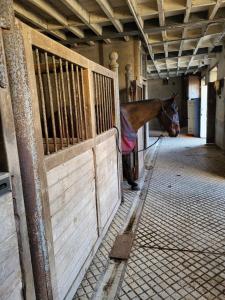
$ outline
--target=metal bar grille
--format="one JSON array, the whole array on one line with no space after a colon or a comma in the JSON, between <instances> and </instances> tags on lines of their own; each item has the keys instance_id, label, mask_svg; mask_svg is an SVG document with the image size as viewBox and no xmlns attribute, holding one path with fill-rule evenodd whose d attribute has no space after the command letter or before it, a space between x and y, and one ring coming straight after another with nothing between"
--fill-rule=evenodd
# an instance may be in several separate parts
<instances>
[{"instance_id":1,"label":"metal bar grille","mask_svg":"<svg viewBox=\"0 0 225 300\"><path fill-rule=\"evenodd\" d=\"M113 83L113 79L98 73L93 72L94 86L94 92L95 106L96 124L96 128L97 134L100 134L112 128L114 124L114 100Z\"/></svg>"},{"instance_id":2,"label":"metal bar grille","mask_svg":"<svg viewBox=\"0 0 225 300\"><path fill-rule=\"evenodd\" d=\"M48 155L85 140L88 138L88 122L85 110L84 94L85 89L83 72L83 68L59 57L35 47L34 50L34 60L38 94L40 111L40 116L42 131L44 151L45 155Z\"/></svg>"}]
</instances>

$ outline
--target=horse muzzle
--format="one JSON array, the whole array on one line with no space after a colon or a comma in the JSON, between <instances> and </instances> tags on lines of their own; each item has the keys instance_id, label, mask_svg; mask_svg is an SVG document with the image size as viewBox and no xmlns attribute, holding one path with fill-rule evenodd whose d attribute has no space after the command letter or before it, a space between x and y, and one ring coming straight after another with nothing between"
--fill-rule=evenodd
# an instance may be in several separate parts
<instances>
[{"instance_id":1,"label":"horse muzzle","mask_svg":"<svg viewBox=\"0 0 225 300\"><path fill-rule=\"evenodd\" d=\"M172 124L171 128L170 128L169 132L168 132L170 137L177 137L178 136L180 132L180 128L179 124Z\"/></svg>"}]
</instances>

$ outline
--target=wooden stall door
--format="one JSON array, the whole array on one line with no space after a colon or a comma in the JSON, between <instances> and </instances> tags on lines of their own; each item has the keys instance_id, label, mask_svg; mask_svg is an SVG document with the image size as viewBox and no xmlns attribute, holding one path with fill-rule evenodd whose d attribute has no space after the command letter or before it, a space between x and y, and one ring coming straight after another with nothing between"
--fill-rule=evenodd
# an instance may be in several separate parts
<instances>
[{"instance_id":1,"label":"wooden stall door","mask_svg":"<svg viewBox=\"0 0 225 300\"><path fill-rule=\"evenodd\" d=\"M44 223L45 237L44 243L34 245L44 249L47 271L41 269L42 274L46 272L42 279L46 280L47 294L52 292L54 299L72 299L120 204L120 194L119 187L120 177L117 154L115 122L115 111L118 110L119 102L115 95L115 91L118 87L115 73L91 61L45 36L26 25L18 21L18 27L23 37L23 44L26 45L25 57L29 88L31 92L28 99L21 98L15 105L21 109L25 121L29 123L33 130L26 126L19 128L23 134L17 136L23 155L22 148L25 144L22 139L28 135L32 137L27 143L34 140L35 144L28 148L36 153L31 158L39 158L32 162L35 167L31 170L39 180L41 189L35 191L35 200L27 196L26 201L33 201L40 210L40 221ZM29 121L25 113L27 105L31 111ZM34 256L35 266L39 265L40 253L39 257ZM36 188L35 181L29 183ZM26 164L23 164L24 174L26 170ZM41 234L38 227L35 233ZM51 283L47 282L50 277Z\"/></svg>"},{"instance_id":2,"label":"wooden stall door","mask_svg":"<svg viewBox=\"0 0 225 300\"><path fill-rule=\"evenodd\" d=\"M214 82L209 82L208 85L208 91L207 115L207 133L206 142L209 143L215 143L215 129L216 111L216 91Z\"/></svg>"}]
</instances>

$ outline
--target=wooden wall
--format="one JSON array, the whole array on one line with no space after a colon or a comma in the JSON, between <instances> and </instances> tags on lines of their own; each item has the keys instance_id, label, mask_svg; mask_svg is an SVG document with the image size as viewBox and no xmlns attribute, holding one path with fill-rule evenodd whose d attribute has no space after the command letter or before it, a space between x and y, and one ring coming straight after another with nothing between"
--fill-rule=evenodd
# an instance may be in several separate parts
<instances>
[{"instance_id":1,"label":"wooden wall","mask_svg":"<svg viewBox=\"0 0 225 300\"><path fill-rule=\"evenodd\" d=\"M115 138L114 135L103 142L96 146L96 172L97 176L96 181L98 193L99 211L100 221L99 219L101 231L103 230L116 206L118 203L118 199L117 195L119 194L118 188L117 169L117 154Z\"/></svg>"},{"instance_id":2,"label":"wooden wall","mask_svg":"<svg viewBox=\"0 0 225 300\"><path fill-rule=\"evenodd\" d=\"M86 266L85 262L94 255L93 250L102 238L120 202L118 186L118 175L117 156L115 136L111 134L107 138L102 140L94 147L89 149L69 160L53 168L47 172L47 177L52 229L58 294L60 299L64 299L74 282L84 270ZM79 278L76 283L76 287L79 283Z\"/></svg>"},{"instance_id":3,"label":"wooden wall","mask_svg":"<svg viewBox=\"0 0 225 300\"><path fill-rule=\"evenodd\" d=\"M18 300L23 299L22 294L22 282L20 266L18 246L17 236L14 215L12 193L9 192L0 196L0 209L1 213L0 224L1 231L0 238L0 300Z\"/></svg>"},{"instance_id":4,"label":"wooden wall","mask_svg":"<svg viewBox=\"0 0 225 300\"><path fill-rule=\"evenodd\" d=\"M97 230L97 222L95 196L95 179L93 154L92 150L88 150L80 155L55 168L48 172L47 176L49 195L54 249L59 298L63 299L83 265L96 241L98 237Z\"/></svg>"},{"instance_id":5,"label":"wooden wall","mask_svg":"<svg viewBox=\"0 0 225 300\"><path fill-rule=\"evenodd\" d=\"M29 218L35 219L36 223L28 224L31 235L43 237L42 243L34 244L38 249L32 258L35 266L41 276L35 278L35 284L39 285L38 298L43 299L40 295L44 293L48 295L52 294L54 299L72 299L72 298L104 236L120 204L120 177L119 156L116 144L117 131L113 128L113 124L119 127L119 113L118 82L116 73L94 63L18 21L16 26L20 32L26 46L24 66L28 75L27 85L30 91L28 98L21 97L21 102L14 98L14 108L23 111L23 122L30 125L19 127L17 138L22 156L25 150L27 155L32 161L32 168L28 171L36 173L28 178L22 174L25 193L25 201L33 203L32 210L29 210ZM38 49L44 53L46 57L56 56L68 64L73 64L82 69L82 85L83 104L79 109L86 119L87 131L85 138L77 139L75 144L68 143L66 146L56 147L53 152L44 152L43 128L40 111L49 104L54 104L49 92L49 99L45 94L41 102L43 107L39 107L40 102L38 90L38 83L35 74L36 67L32 49ZM104 99L100 108L102 115L98 116L96 110L99 94L95 92L101 88L95 84L94 77L95 73L110 80L110 97L106 96L109 91L103 88ZM111 123L100 133L96 130L99 119L103 115L105 123ZM24 175L28 174L26 167L25 159L21 159ZM67 98L70 94L62 93L64 100L64 110L66 111ZM113 105L111 120L108 110L110 100ZM79 91L73 93L75 101L79 96ZM19 120L15 115L15 122L20 125ZM24 113L29 106L29 114ZM29 193L32 186L34 194ZM27 135L31 137L24 142ZM33 226L40 222L41 226ZM70 143L72 137L67 137ZM29 178L29 185L25 184ZM43 282L40 286L40 277ZM61 80L62 87L65 82ZM40 258L44 263L40 264ZM23 150L25 143L27 147Z\"/></svg>"}]
</instances>

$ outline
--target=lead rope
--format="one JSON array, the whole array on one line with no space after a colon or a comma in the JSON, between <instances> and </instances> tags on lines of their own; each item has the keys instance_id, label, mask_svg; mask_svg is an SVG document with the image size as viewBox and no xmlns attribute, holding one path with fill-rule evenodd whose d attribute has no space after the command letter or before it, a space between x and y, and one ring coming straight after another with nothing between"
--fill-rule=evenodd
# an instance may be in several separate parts
<instances>
[{"instance_id":1,"label":"lead rope","mask_svg":"<svg viewBox=\"0 0 225 300\"><path fill-rule=\"evenodd\" d=\"M155 142L147 147L143 149L135 151L133 149L132 153L137 153L145 151L153 146L157 143L158 143L159 140L165 136L161 134ZM122 152L119 146L119 131L118 127L114 125L113 128L115 128L117 132L116 141L117 148L118 152L122 154ZM127 152L128 155L131 152Z\"/></svg>"}]
</instances>

